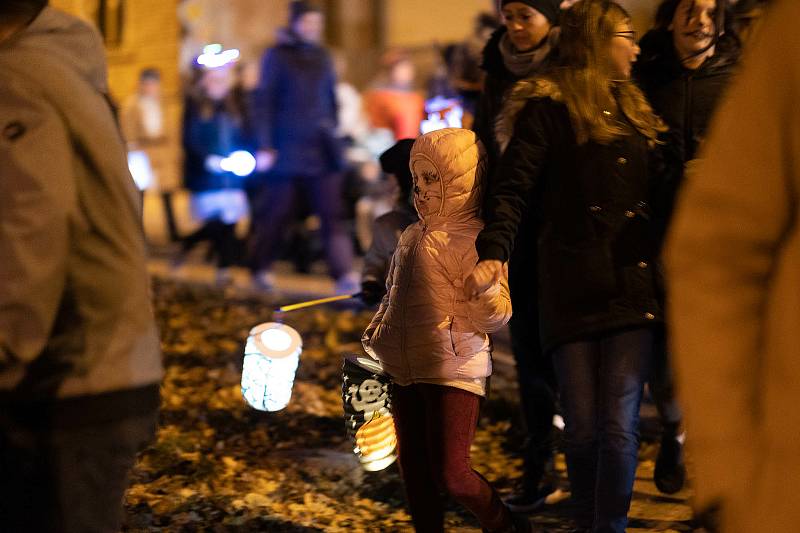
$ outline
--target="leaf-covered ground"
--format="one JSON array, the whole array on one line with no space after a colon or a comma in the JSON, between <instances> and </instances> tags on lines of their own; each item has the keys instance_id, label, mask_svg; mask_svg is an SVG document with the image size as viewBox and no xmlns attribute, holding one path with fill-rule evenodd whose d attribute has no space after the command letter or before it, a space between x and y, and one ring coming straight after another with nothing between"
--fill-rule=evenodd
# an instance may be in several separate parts
<instances>
[{"instance_id":1,"label":"leaf-covered ground","mask_svg":"<svg viewBox=\"0 0 800 533\"><path fill-rule=\"evenodd\" d=\"M342 354L358 350L358 340L372 313L328 306L290 314L285 321L300 331L305 343L290 405L279 413L262 413L249 408L241 398L240 377L243 345L250 327L273 318L275 302L261 296L223 291L197 284L157 280L154 287L155 308L161 329L166 369L161 417L156 441L140 455L126 499L126 531L412 531L405 507L402 486L396 465L380 473L363 472L344 433L340 392ZM522 464L516 452L520 442L513 384L513 367L497 364L494 393L485 406L473 450L473 463L503 494L512 491ZM656 493L651 480L655 447L644 444L632 513L632 531L691 531L685 493L670 498ZM568 526L565 502L531 518L544 531L560 531ZM452 531L479 531L479 525L470 515L454 505L446 520ZM563 457L557 465L563 476Z\"/></svg>"}]
</instances>

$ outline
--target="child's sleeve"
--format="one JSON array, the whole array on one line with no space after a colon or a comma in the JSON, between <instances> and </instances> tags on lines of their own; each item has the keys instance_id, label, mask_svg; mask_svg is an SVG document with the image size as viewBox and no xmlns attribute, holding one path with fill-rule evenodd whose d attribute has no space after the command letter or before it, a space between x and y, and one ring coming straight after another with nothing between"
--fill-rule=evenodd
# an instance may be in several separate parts
<instances>
[{"instance_id":1,"label":"child's sleeve","mask_svg":"<svg viewBox=\"0 0 800 533\"><path fill-rule=\"evenodd\" d=\"M478 331L486 333L493 333L499 330L508 323L512 315L512 310L508 279L508 267L505 263L500 278L497 282L474 300L467 300L467 306L470 320Z\"/></svg>"}]
</instances>

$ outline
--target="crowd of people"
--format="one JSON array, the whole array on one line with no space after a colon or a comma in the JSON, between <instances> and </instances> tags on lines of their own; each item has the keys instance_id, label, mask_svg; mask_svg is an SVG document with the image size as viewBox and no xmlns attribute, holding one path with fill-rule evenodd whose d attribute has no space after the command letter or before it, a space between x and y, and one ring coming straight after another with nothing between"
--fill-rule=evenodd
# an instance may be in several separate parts
<instances>
[{"instance_id":1,"label":"crowd of people","mask_svg":"<svg viewBox=\"0 0 800 533\"><path fill-rule=\"evenodd\" d=\"M611 0L499 0L502 25L482 16L468 41L450 50L454 94L474 117L471 129L447 127L419 136L425 101L413 90L414 64L407 54L392 52L383 59L384 74L363 95L371 124L342 120L341 103L360 99L338 81L334 61L322 45L324 14L313 2L294 0L286 30L264 56L258 80L251 80L220 47L199 62L183 109L184 182L201 228L187 236L170 227L184 254L205 240L222 276L234 264L247 264L257 285L271 290L283 236L301 212L316 214L329 271L341 292L359 293L367 305L381 304L363 337L363 346L391 378L399 463L413 524L418 531L443 531L446 493L474 514L485 531L531 531L527 514L539 510L553 491L554 415L561 413L575 532L625 532L638 460L640 404L647 389L657 406L663 429L653 481L661 492L675 494L687 484L684 442L694 453L697 524L713 531L791 531L800 522L791 485L800 481L796 403L799 398L797 349L798 177L797 91L800 42L791 27L800 10L793 0L661 0L653 28L640 39L625 8ZM118 531L123 491L137 448L153 436L162 371L157 332L150 307L139 195L128 170L138 158L157 176L164 163L165 134L158 71L142 71L139 92L120 113L124 142L108 93L102 43L93 28L39 0L7 0L0 10L0 115L0 502L4 526L14 531ZM509 324L526 438L519 491L504 500L471 465L469 452L492 370L490 334ZM345 223L347 175L356 168L382 170L394 191L368 233L363 277L353 269L357 239ZM237 238L236 226L249 215L252 222L246 243ZM365 140L381 128L389 133L381 144ZM770 2L763 33L753 28Z\"/></svg>"}]
</instances>

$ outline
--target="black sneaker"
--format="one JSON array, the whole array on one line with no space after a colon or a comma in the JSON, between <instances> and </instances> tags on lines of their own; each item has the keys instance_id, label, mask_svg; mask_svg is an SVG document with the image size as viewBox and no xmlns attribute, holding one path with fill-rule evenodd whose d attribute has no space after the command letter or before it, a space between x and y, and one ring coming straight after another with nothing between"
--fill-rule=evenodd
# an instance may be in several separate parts
<instances>
[{"instance_id":1,"label":"black sneaker","mask_svg":"<svg viewBox=\"0 0 800 533\"><path fill-rule=\"evenodd\" d=\"M549 484L541 484L534 490L527 488L504 499L505 503L510 510L515 513L529 513L537 510L541 508L545 505L548 496L556 492L557 488Z\"/></svg>"},{"instance_id":2,"label":"black sneaker","mask_svg":"<svg viewBox=\"0 0 800 533\"><path fill-rule=\"evenodd\" d=\"M672 433L665 433L662 437L659 453L655 464L654 479L655 484L659 491L666 494L673 494L678 492L684 487L687 473L684 461L683 444L684 434L677 436Z\"/></svg>"}]
</instances>

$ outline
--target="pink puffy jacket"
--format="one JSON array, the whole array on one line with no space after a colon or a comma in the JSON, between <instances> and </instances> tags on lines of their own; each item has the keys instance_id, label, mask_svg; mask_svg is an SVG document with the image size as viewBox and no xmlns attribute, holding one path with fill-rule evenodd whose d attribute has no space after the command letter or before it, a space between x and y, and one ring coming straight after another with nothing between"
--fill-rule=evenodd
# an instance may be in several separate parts
<instances>
[{"instance_id":1,"label":"pink puffy jacket","mask_svg":"<svg viewBox=\"0 0 800 533\"><path fill-rule=\"evenodd\" d=\"M414 177L415 205L421 220L408 227L401 236L390 267L387 279L387 293L363 338L364 347L369 354L379 359L385 371L399 382L409 382L419 379L471 379L487 377L491 374L491 341L487 334L498 330L510 320L511 306L506 273L500 281L475 300L470 301L464 295L463 282L478 260L474 241L484 225L479 216L486 165L484 148L472 131L451 128L432 132L418 139L413 146L410 166Z\"/></svg>"}]
</instances>

